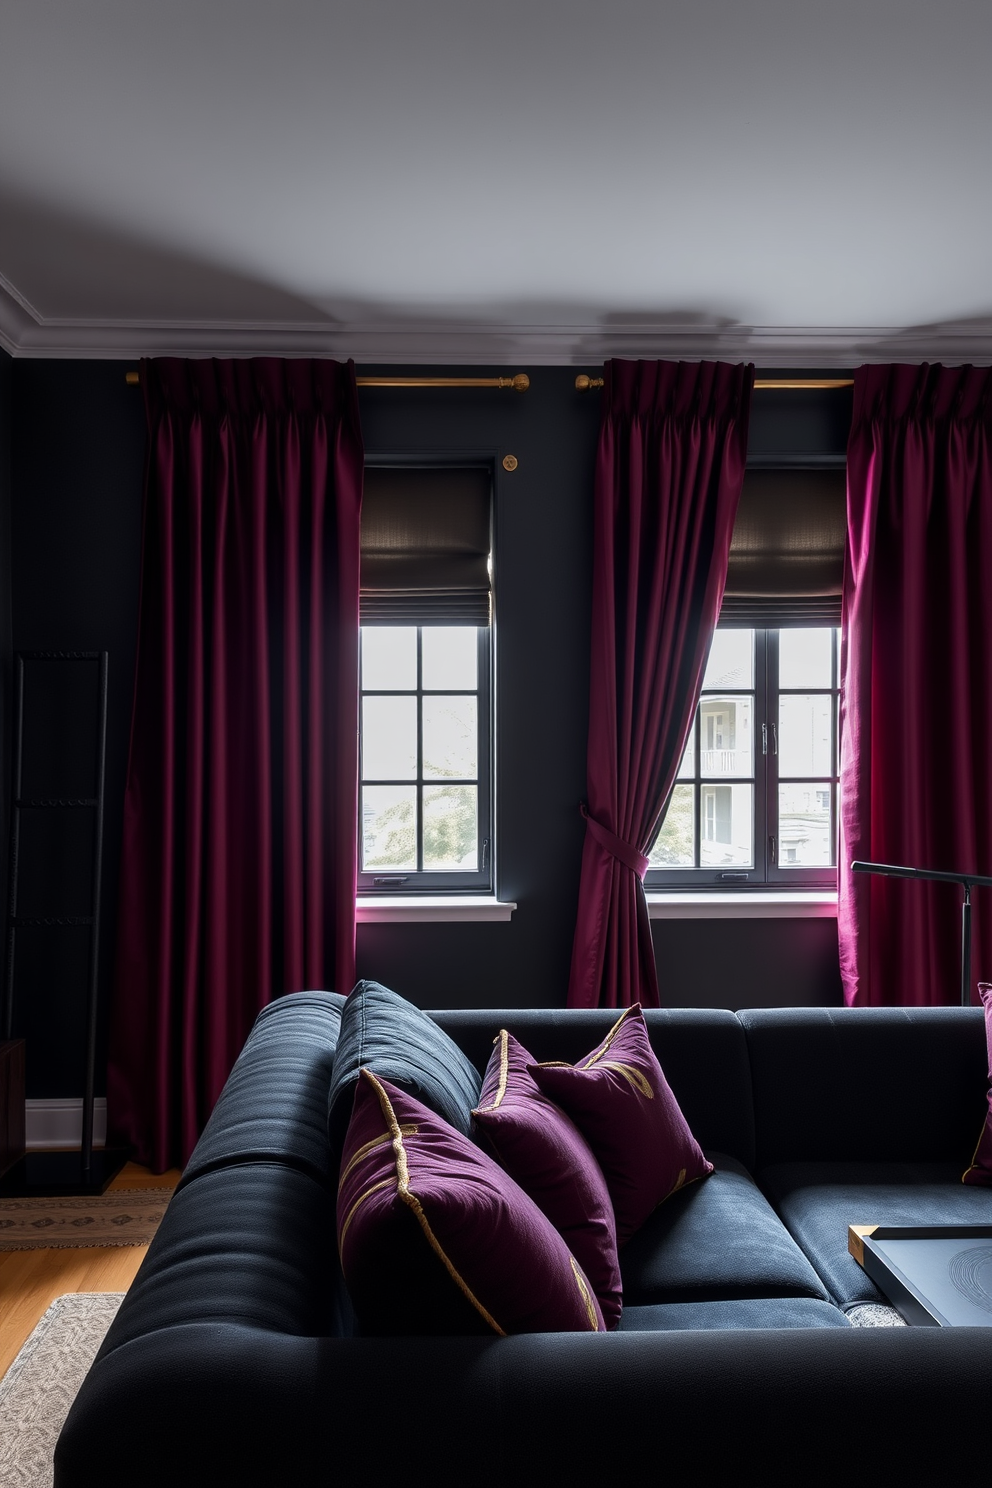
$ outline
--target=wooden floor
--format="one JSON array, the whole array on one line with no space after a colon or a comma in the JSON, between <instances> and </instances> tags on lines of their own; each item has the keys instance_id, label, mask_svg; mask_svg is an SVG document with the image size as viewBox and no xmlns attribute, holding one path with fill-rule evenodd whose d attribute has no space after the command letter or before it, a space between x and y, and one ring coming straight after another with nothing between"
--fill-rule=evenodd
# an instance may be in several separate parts
<instances>
[{"instance_id":1,"label":"wooden floor","mask_svg":"<svg viewBox=\"0 0 992 1488\"><path fill-rule=\"evenodd\" d=\"M72 1249L46 1249L0 1252L0 1378L7 1369L51 1302L60 1295L72 1292L115 1292L128 1290L148 1246L115 1246ZM113 1190L120 1189L176 1187L180 1175L178 1169L162 1174L153 1174L135 1164L128 1164L108 1187Z\"/></svg>"}]
</instances>

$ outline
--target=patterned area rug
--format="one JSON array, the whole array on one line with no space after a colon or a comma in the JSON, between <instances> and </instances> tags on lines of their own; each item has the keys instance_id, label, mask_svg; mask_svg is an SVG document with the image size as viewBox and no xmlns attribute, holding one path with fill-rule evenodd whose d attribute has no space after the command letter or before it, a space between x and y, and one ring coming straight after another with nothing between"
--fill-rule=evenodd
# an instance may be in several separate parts
<instances>
[{"instance_id":1,"label":"patterned area rug","mask_svg":"<svg viewBox=\"0 0 992 1488\"><path fill-rule=\"evenodd\" d=\"M171 1189L117 1190L93 1197L37 1198L0 1199L0 1251L146 1244L154 1234L172 1196Z\"/></svg>"},{"instance_id":2,"label":"patterned area rug","mask_svg":"<svg viewBox=\"0 0 992 1488\"><path fill-rule=\"evenodd\" d=\"M0 1383L0 1483L6 1488L52 1488L54 1446L70 1407L123 1298L123 1293L90 1294L76 1293L57 1298L43 1316Z\"/></svg>"}]
</instances>

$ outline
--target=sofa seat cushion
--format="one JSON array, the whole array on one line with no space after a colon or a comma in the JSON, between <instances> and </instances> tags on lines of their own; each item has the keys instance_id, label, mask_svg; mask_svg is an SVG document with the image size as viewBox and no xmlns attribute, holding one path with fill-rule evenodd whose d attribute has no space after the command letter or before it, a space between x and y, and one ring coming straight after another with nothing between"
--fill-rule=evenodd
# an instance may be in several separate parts
<instances>
[{"instance_id":1,"label":"sofa seat cushion","mask_svg":"<svg viewBox=\"0 0 992 1488\"><path fill-rule=\"evenodd\" d=\"M618 1330L622 1332L655 1332L659 1331L821 1328L844 1328L852 1326L844 1313L830 1303L806 1297L773 1297L655 1304L629 1307L624 1312Z\"/></svg>"},{"instance_id":2,"label":"sofa seat cushion","mask_svg":"<svg viewBox=\"0 0 992 1488\"><path fill-rule=\"evenodd\" d=\"M334 1187L337 1181L336 1162L328 1149L326 1125L327 1093L330 1084L345 998L338 994L315 991L287 995L262 1009L183 1173L180 1188L208 1171L233 1164L283 1161Z\"/></svg>"},{"instance_id":3,"label":"sofa seat cushion","mask_svg":"<svg viewBox=\"0 0 992 1488\"><path fill-rule=\"evenodd\" d=\"M351 1115L360 1069L365 1068L407 1092L467 1137L472 1131L472 1110L478 1103L483 1078L456 1043L425 1013L399 995L375 981L359 981L346 1000L327 1102L327 1130L332 1153L339 1159Z\"/></svg>"},{"instance_id":4,"label":"sofa seat cushion","mask_svg":"<svg viewBox=\"0 0 992 1488\"><path fill-rule=\"evenodd\" d=\"M693 1184L668 1198L650 1217L620 1253L625 1311L629 1305L751 1298L804 1297L827 1301L829 1297L817 1274L742 1164L728 1155L710 1151L708 1156L716 1169L705 1181Z\"/></svg>"},{"instance_id":5,"label":"sofa seat cushion","mask_svg":"<svg viewBox=\"0 0 992 1488\"><path fill-rule=\"evenodd\" d=\"M917 1225L944 1224L992 1225L992 1190L962 1185L960 1163L849 1162L783 1163L766 1168L758 1175L759 1183L827 1286L834 1301L842 1307L857 1302L886 1300L847 1250L849 1224Z\"/></svg>"}]
</instances>

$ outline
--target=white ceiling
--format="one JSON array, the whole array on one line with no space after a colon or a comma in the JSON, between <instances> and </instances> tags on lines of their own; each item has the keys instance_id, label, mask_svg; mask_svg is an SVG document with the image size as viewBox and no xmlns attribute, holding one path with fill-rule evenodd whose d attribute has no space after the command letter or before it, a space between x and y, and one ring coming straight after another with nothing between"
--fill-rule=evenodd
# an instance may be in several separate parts
<instances>
[{"instance_id":1,"label":"white ceiling","mask_svg":"<svg viewBox=\"0 0 992 1488\"><path fill-rule=\"evenodd\" d=\"M764 365L845 365L864 360L992 360L992 0L492 0L139 0L0 0L0 341L13 355L331 354L365 361L594 362L606 355L746 356Z\"/></svg>"}]
</instances>

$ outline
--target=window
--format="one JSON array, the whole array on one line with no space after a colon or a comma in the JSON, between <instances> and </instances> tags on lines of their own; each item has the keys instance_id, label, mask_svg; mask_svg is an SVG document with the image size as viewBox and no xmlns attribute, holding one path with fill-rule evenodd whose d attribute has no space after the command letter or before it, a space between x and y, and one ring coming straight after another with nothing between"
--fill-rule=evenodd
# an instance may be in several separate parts
<instances>
[{"instance_id":1,"label":"window","mask_svg":"<svg viewBox=\"0 0 992 1488\"><path fill-rule=\"evenodd\" d=\"M491 466L396 465L366 465L361 531L360 796L359 892L383 894L490 892L492 887L492 632L490 622Z\"/></svg>"},{"instance_id":2,"label":"window","mask_svg":"<svg viewBox=\"0 0 992 1488\"><path fill-rule=\"evenodd\" d=\"M838 807L838 763L839 631L833 627L811 626L779 629L719 628L715 634L692 730L663 822L651 851L647 885L651 888L823 887L835 884Z\"/></svg>"},{"instance_id":3,"label":"window","mask_svg":"<svg viewBox=\"0 0 992 1488\"><path fill-rule=\"evenodd\" d=\"M371 626L361 627L361 839L359 889L442 890L488 889L491 884L491 794L490 787L489 628L470 626Z\"/></svg>"}]
</instances>

